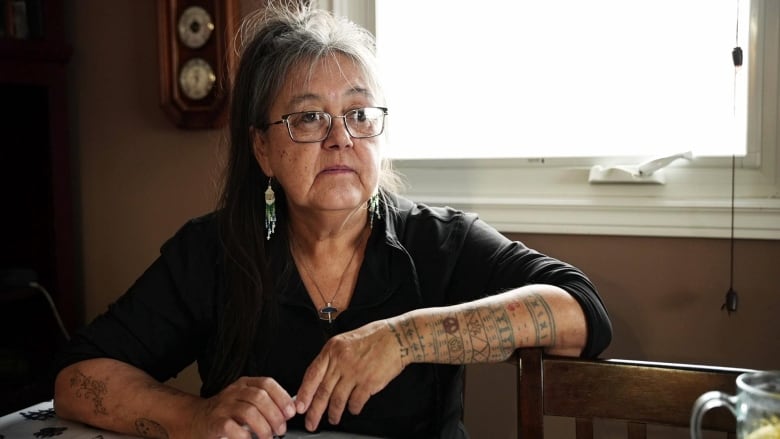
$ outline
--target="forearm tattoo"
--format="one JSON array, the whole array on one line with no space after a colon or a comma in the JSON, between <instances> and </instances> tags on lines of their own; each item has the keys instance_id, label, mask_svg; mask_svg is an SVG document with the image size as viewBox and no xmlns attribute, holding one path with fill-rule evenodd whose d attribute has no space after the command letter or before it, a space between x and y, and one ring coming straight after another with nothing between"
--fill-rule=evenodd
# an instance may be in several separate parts
<instances>
[{"instance_id":1,"label":"forearm tattoo","mask_svg":"<svg viewBox=\"0 0 780 439\"><path fill-rule=\"evenodd\" d=\"M152 420L143 418L138 418L135 422L136 431L140 436L145 438L162 439L167 439L169 436L167 432L164 427L160 424Z\"/></svg>"},{"instance_id":2,"label":"forearm tattoo","mask_svg":"<svg viewBox=\"0 0 780 439\"><path fill-rule=\"evenodd\" d=\"M445 315L428 324L425 333L430 335L427 340L412 318L405 319L396 326L391 324L390 328L397 340L402 358L410 357L412 362L434 362L456 364L502 361L509 357L519 345L534 346L549 346L555 344L555 324L551 308L540 294L532 294L506 304L495 304L468 307ZM521 343L517 343L516 333L522 337ZM526 321L519 330L514 326Z\"/></svg>"},{"instance_id":3,"label":"forearm tattoo","mask_svg":"<svg viewBox=\"0 0 780 439\"><path fill-rule=\"evenodd\" d=\"M94 414L99 415L107 415L108 413L104 405L104 398L107 392L107 385L105 381L98 380L86 375L78 369L76 369L70 379L70 387L75 390L75 395L79 398L91 400Z\"/></svg>"},{"instance_id":4,"label":"forearm tattoo","mask_svg":"<svg viewBox=\"0 0 780 439\"><path fill-rule=\"evenodd\" d=\"M464 364L480 362L499 361L508 357L514 349L514 334L509 316L503 306L490 305L485 307L473 307L467 308L460 313L454 313L430 324L430 329L434 335L434 341L440 344L444 343L444 348L439 348L439 355L435 357L448 363Z\"/></svg>"},{"instance_id":5,"label":"forearm tattoo","mask_svg":"<svg viewBox=\"0 0 780 439\"><path fill-rule=\"evenodd\" d=\"M549 305L541 295L534 294L522 299L532 319L535 339L532 343L533 346L553 346L556 341L556 329L552 311Z\"/></svg>"},{"instance_id":6,"label":"forearm tattoo","mask_svg":"<svg viewBox=\"0 0 780 439\"><path fill-rule=\"evenodd\" d=\"M70 386L74 390L76 397L92 401L93 407L93 412L97 415L109 415L104 403L104 399L107 394L107 382L87 375L77 368L69 380ZM143 418L138 418L134 423L136 431L139 435L146 438L165 439L169 437L167 432L162 425L152 420ZM179 390L159 384L155 383L148 386L151 389L172 394L183 394Z\"/></svg>"},{"instance_id":7,"label":"forearm tattoo","mask_svg":"<svg viewBox=\"0 0 780 439\"><path fill-rule=\"evenodd\" d=\"M388 322L389 328L394 335L399 346L399 351L402 361L419 362L423 362L425 357L423 350L424 342L424 338L419 332L411 319L405 319L397 326ZM410 343L409 340L417 340Z\"/></svg>"}]
</instances>

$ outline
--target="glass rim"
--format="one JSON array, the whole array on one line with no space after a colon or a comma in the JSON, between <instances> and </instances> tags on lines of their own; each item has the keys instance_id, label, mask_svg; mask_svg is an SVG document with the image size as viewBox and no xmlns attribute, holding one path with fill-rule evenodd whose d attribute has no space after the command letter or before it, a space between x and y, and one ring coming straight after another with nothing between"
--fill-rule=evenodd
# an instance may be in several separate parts
<instances>
[{"instance_id":1,"label":"glass rim","mask_svg":"<svg viewBox=\"0 0 780 439\"><path fill-rule=\"evenodd\" d=\"M738 389L758 396L772 398L780 401L780 370L755 370L757 371L746 372L739 375L736 380ZM772 391L757 387L760 383L773 382L777 383L777 391Z\"/></svg>"}]
</instances>

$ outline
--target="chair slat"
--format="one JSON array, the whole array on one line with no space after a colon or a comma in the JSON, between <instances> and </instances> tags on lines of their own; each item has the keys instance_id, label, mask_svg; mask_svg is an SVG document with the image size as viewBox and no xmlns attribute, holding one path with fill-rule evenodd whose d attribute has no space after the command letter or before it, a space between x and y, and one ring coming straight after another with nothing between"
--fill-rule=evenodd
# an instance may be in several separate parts
<instances>
[{"instance_id":1,"label":"chair slat","mask_svg":"<svg viewBox=\"0 0 780 439\"><path fill-rule=\"evenodd\" d=\"M593 429L593 423L591 419L585 418L576 418L575 423L575 435L577 439L593 439L594 432Z\"/></svg>"},{"instance_id":2,"label":"chair slat","mask_svg":"<svg viewBox=\"0 0 780 439\"><path fill-rule=\"evenodd\" d=\"M518 391L518 395L524 395L518 401L518 433L520 438L525 439L543 438L543 417L542 382L541 378L542 374L542 350L536 349L525 353L525 357L518 356L518 378L517 383ZM521 433L520 425L524 426Z\"/></svg>"},{"instance_id":3,"label":"chair slat","mask_svg":"<svg viewBox=\"0 0 780 439\"><path fill-rule=\"evenodd\" d=\"M735 377L749 370L708 366L614 360L587 360L544 355L541 348L519 350L518 413L518 436L523 439L544 437L543 419L544 415L576 418L577 439L592 437L592 419L612 419L626 421L630 438L646 438L646 423L687 428L693 404L700 395L711 390L718 390L733 394L736 390ZM702 423L703 429L731 433L735 432L736 422L732 414L725 408L717 408L707 412Z\"/></svg>"}]
</instances>

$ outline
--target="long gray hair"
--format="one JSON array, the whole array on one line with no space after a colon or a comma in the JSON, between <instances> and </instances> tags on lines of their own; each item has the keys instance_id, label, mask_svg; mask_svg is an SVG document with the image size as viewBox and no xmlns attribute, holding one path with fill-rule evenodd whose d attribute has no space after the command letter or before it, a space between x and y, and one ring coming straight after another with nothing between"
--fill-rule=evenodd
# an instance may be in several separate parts
<instances>
[{"instance_id":1,"label":"long gray hair","mask_svg":"<svg viewBox=\"0 0 780 439\"><path fill-rule=\"evenodd\" d=\"M236 38L240 59L233 84L229 127L230 141L228 160L217 215L220 238L224 252L222 289L226 292L224 312L219 317L214 348L214 364L202 371L205 375L204 386L201 392L204 396L213 395L242 375L248 366L263 363L262 342L274 320L275 289L290 267L286 227L278 227L271 241L266 243L264 225L264 193L269 181L253 156L252 129L266 130L268 126L270 109L290 73L301 65L313 65L316 60L339 54L351 59L363 72L371 92L378 99L383 99L376 62L374 38L368 31L347 20L294 0L276 0L246 17ZM384 161L379 185L382 190L396 191L398 178L390 169L389 161ZM286 215L286 199L282 188L275 185L277 218L282 225Z\"/></svg>"}]
</instances>

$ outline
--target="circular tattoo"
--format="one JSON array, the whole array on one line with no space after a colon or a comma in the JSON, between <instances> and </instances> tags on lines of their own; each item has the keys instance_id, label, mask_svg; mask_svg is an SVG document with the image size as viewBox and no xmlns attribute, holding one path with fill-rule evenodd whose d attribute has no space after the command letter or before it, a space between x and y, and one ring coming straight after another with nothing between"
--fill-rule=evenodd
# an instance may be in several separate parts
<instances>
[{"instance_id":1,"label":"circular tattoo","mask_svg":"<svg viewBox=\"0 0 780 439\"><path fill-rule=\"evenodd\" d=\"M457 319L457 318L452 317L448 317L443 320L443 325L444 331L448 334L452 334L458 331L459 329L459 323Z\"/></svg>"}]
</instances>

